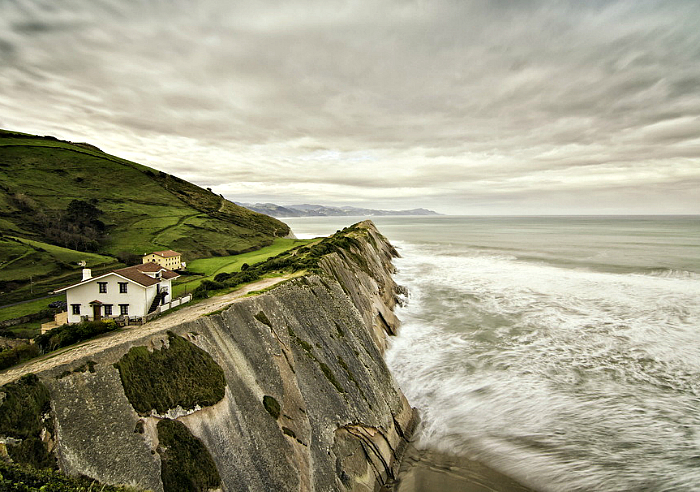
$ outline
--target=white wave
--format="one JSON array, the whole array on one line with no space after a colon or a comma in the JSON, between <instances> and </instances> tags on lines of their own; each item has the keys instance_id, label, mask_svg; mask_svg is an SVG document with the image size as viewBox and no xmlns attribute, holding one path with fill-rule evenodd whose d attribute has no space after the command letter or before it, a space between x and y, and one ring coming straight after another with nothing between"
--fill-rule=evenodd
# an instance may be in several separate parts
<instances>
[{"instance_id":1,"label":"white wave","mask_svg":"<svg viewBox=\"0 0 700 492\"><path fill-rule=\"evenodd\" d=\"M683 279L695 280L700 281L700 274L693 272L684 270L664 269L658 269L653 271L635 275L656 277L660 278Z\"/></svg>"},{"instance_id":2,"label":"white wave","mask_svg":"<svg viewBox=\"0 0 700 492\"><path fill-rule=\"evenodd\" d=\"M396 280L410 289L410 302L397 313L405 321L387 353L387 361L410 402L420 409L423 419L421 443L470 455L532 483L533 468L541 479L537 484L542 490L591 490L672 489L700 482L700 467L688 465L700 454L700 337L700 281L692 276L627 275L568 269L519 261L511 257L454 249L442 253L437 247L404 243Z\"/></svg>"}]
</instances>

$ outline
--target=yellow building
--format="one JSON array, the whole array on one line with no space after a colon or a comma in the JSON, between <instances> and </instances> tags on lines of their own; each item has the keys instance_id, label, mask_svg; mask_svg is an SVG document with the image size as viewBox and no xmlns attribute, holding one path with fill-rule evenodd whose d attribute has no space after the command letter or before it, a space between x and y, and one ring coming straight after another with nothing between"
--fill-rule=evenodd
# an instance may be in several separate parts
<instances>
[{"instance_id":1,"label":"yellow building","mask_svg":"<svg viewBox=\"0 0 700 492\"><path fill-rule=\"evenodd\" d=\"M142 262L144 263L155 263L170 270L179 270L185 268L185 263L181 261L181 254L172 250L166 250L164 251L159 251L144 255Z\"/></svg>"}]
</instances>

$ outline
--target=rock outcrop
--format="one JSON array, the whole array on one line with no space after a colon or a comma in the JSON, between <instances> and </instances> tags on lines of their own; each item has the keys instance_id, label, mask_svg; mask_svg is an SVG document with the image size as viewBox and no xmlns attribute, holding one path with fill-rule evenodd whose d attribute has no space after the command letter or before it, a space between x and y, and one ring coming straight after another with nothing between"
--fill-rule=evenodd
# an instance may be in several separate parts
<instances>
[{"instance_id":1,"label":"rock outcrop","mask_svg":"<svg viewBox=\"0 0 700 492\"><path fill-rule=\"evenodd\" d=\"M182 324L171 330L112 347L91 357L36 374L50 392L55 426L55 451L60 468L70 474L83 474L107 483L129 485L163 492L167 472L193 469L187 450L203 444L216 468L200 486L194 477L189 491L217 487L225 491L328 491L335 490L374 491L396 475L401 455L416 424L416 416L385 365L383 357L387 334L395 333L399 324L393 310L401 291L391 278L394 249L379 233L371 222L363 222L346 232L353 240L323 257L319 264L323 273L304 276L282 283L265 293L237 301L223 311ZM124 371L149 370L149 353L167 361L167 352L176 340L178 349L199 358L195 368L179 363L176 375L189 385L172 384L175 393L194 387L211 385L219 379L201 374L202 356L209 358L224 372L225 386L215 399L199 405L192 400L171 395L174 408L147 411L146 396L135 405L140 390L125 392L125 385L146 385ZM165 447L162 418L175 419L187 428L174 426ZM186 350L186 343L202 349ZM90 370L75 370L88 365Z\"/></svg>"}]
</instances>

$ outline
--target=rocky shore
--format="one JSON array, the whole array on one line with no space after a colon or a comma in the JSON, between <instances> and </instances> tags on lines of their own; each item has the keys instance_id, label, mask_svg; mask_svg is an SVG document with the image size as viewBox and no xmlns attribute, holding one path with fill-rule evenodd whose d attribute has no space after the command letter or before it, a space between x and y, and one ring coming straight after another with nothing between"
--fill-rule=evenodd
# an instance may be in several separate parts
<instances>
[{"instance_id":1,"label":"rocky shore","mask_svg":"<svg viewBox=\"0 0 700 492\"><path fill-rule=\"evenodd\" d=\"M206 488L226 490L376 490L396 479L400 461L417 422L416 414L392 378L382 358L386 335L397 332L398 320L393 312L400 290L391 278L394 249L369 221L345 230L348 239L320 259L321 272L292 279L256 296L241 299L215 313L114 344L101 351L36 372L38 383L49 389L51 412L40 419L43 427L37 436L63 472L85 475L109 484L125 484L156 491L168 490L174 474L197 469L198 461L209 463L207 477L186 476L183 480L205 480ZM194 457L191 449L204 449Z\"/></svg>"}]
</instances>

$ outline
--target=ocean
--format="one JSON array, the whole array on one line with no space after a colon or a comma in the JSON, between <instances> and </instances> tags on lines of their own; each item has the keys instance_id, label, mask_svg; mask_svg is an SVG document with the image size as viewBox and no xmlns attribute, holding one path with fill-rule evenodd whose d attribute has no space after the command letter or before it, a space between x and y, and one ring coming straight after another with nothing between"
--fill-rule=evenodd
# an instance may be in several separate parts
<instances>
[{"instance_id":1,"label":"ocean","mask_svg":"<svg viewBox=\"0 0 700 492\"><path fill-rule=\"evenodd\" d=\"M631 491L700 490L700 216L440 217L376 217L374 222L400 252L395 280L409 289L407 304L396 312L403 322L398 337L393 337L385 360L411 404L419 409L422 421L416 446L474 459L538 491ZM284 219L299 236L327 235L362 218L342 217Z\"/></svg>"}]
</instances>

